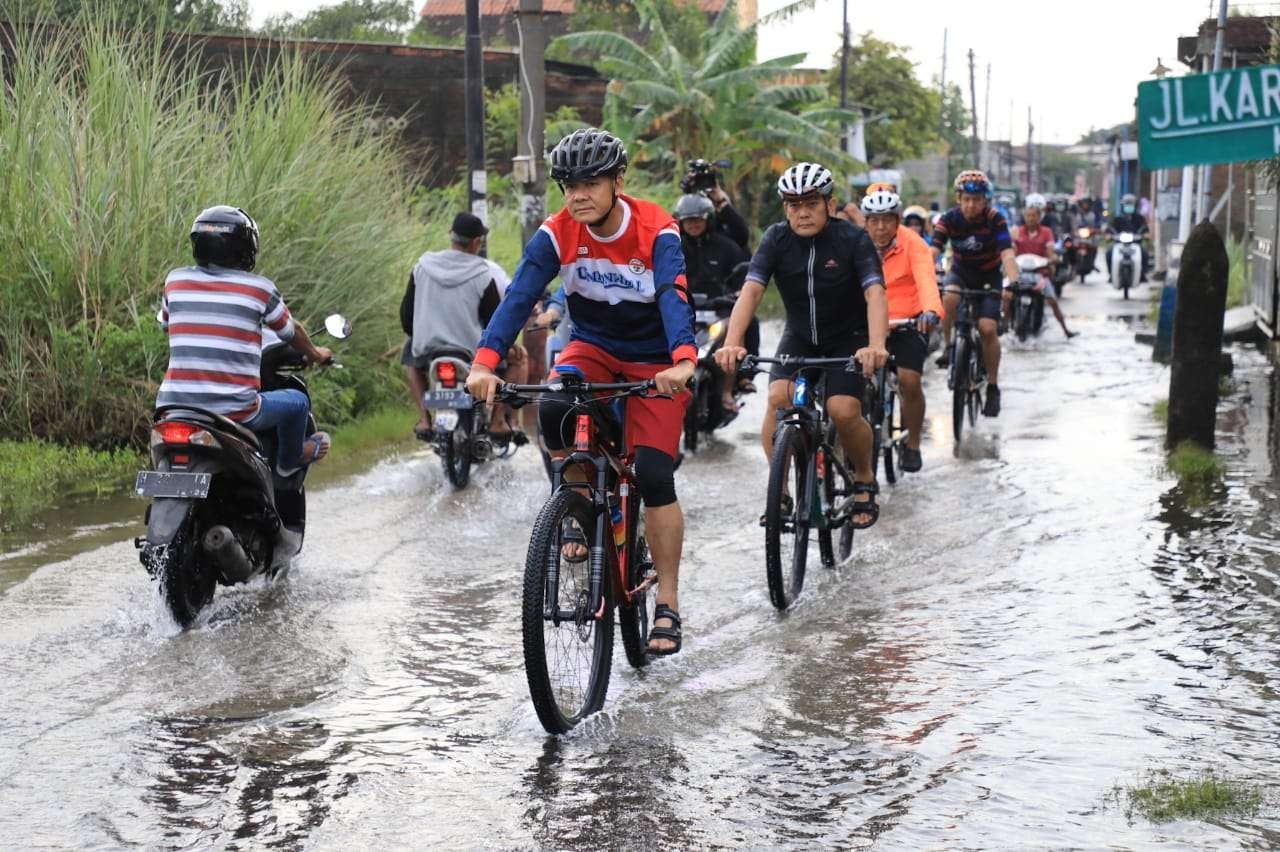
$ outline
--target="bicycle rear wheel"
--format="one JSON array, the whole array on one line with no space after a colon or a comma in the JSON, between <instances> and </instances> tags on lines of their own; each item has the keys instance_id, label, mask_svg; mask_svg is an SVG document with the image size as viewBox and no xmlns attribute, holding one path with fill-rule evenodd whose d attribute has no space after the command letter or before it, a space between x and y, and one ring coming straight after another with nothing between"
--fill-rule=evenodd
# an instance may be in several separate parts
<instances>
[{"instance_id":1,"label":"bicycle rear wheel","mask_svg":"<svg viewBox=\"0 0 1280 852\"><path fill-rule=\"evenodd\" d=\"M658 585L654 584L644 591L636 594L628 607L623 600L624 589L618 591L619 604L618 615L624 650L631 667L642 668L648 663L648 633L653 623ZM640 510L640 499L634 492L629 502L628 530L632 531L628 542L627 581L631 590L637 588L653 568L645 536L643 514Z\"/></svg>"},{"instance_id":2,"label":"bicycle rear wheel","mask_svg":"<svg viewBox=\"0 0 1280 852\"><path fill-rule=\"evenodd\" d=\"M848 471L848 463L834 424L828 424L826 436L826 445L831 455L818 472L821 477L820 486L828 509L834 508L839 501L852 494L852 480L840 472L841 468L834 462L838 461ZM847 521L836 529L818 529L818 536L820 556L823 567L831 568L846 561L851 553L854 530L851 524Z\"/></svg>"},{"instance_id":3,"label":"bicycle rear wheel","mask_svg":"<svg viewBox=\"0 0 1280 852\"><path fill-rule=\"evenodd\" d=\"M805 447L804 437L799 427L789 424L776 436L767 492L766 523L766 575L772 604L779 610L786 609L802 589L805 573L809 528L809 518L800 516L808 504L808 479L809 455ZM789 493L792 498L792 509L788 514L782 511L783 496Z\"/></svg>"},{"instance_id":4,"label":"bicycle rear wheel","mask_svg":"<svg viewBox=\"0 0 1280 852\"><path fill-rule=\"evenodd\" d=\"M969 339L958 332L954 347L952 364L953 374L953 428L954 440L957 445L961 442L970 391L969 356Z\"/></svg>"},{"instance_id":5,"label":"bicycle rear wheel","mask_svg":"<svg viewBox=\"0 0 1280 852\"><path fill-rule=\"evenodd\" d=\"M526 558L522 606L522 631L526 673L531 697L540 722L550 734L564 733L604 704L610 675L613 637L613 613L609 571L604 572L604 608L598 620L591 608L589 559L573 564L561 558L563 523L575 520L589 542L593 542L596 520L591 504L580 492L565 489L554 494L543 507L535 523ZM549 606L561 616L557 619L546 618L545 609Z\"/></svg>"}]
</instances>

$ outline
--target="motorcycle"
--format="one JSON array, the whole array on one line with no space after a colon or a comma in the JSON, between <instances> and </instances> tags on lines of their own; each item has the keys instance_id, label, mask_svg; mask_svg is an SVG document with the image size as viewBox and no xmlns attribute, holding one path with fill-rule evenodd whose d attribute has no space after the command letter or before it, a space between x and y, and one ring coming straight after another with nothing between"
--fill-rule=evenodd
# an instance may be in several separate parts
<instances>
[{"instance_id":1,"label":"motorcycle","mask_svg":"<svg viewBox=\"0 0 1280 852\"><path fill-rule=\"evenodd\" d=\"M218 584L235 585L263 575L273 578L284 573L302 547L306 526L305 466L286 478L276 472L276 432L256 433L222 415L187 406L166 406L156 410L149 443L153 470L138 472L135 492L150 501L145 514L146 536L134 539L141 563L158 583L173 619L185 630L212 599ZM295 389L310 395L300 372L306 365L301 355L280 340L262 349L262 390ZM325 330L335 339L346 339L352 330L349 321L336 313L325 319ZM314 416L308 415L308 434L316 432Z\"/></svg>"},{"instance_id":2,"label":"motorcycle","mask_svg":"<svg viewBox=\"0 0 1280 852\"><path fill-rule=\"evenodd\" d=\"M728 424L736 418L738 412L727 410L722 403L724 375L714 361L714 353L723 345L728 329L728 317L736 300L736 295L709 299L703 294L693 294L695 343L698 348L698 360L691 386L693 397L686 411L684 423L684 448L691 453L696 451L702 436ZM742 395L742 390L734 390L735 401Z\"/></svg>"},{"instance_id":3,"label":"motorcycle","mask_svg":"<svg viewBox=\"0 0 1280 852\"><path fill-rule=\"evenodd\" d=\"M523 431L516 429L501 435L490 434L490 414L488 406L470 396L465 389L472 359L471 352L443 350L431 359L427 373L428 388L424 395L424 407L432 413L432 429L425 438L440 458L447 478L455 489L463 489L469 484L472 467L494 459L507 458L529 441Z\"/></svg>"},{"instance_id":4,"label":"motorcycle","mask_svg":"<svg viewBox=\"0 0 1280 852\"><path fill-rule=\"evenodd\" d=\"M1138 237L1129 231L1117 234L1111 250L1112 285L1122 290L1124 299L1129 300L1130 291L1138 282L1143 262L1143 250Z\"/></svg>"},{"instance_id":5,"label":"motorcycle","mask_svg":"<svg viewBox=\"0 0 1280 852\"><path fill-rule=\"evenodd\" d=\"M1067 232L1060 238L1055 247L1056 253L1061 260L1054 270L1054 283L1060 296L1073 277L1079 261L1076 239L1072 233Z\"/></svg>"},{"instance_id":6,"label":"motorcycle","mask_svg":"<svg viewBox=\"0 0 1280 852\"><path fill-rule=\"evenodd\" d=\"M1032 254L1020 254L1016 259L1020 272L1019 279L1010 285L1012 292L1009 322L1019 341L1024 341L1031 336L1038 336L1042 329L1045 310L1044 285L1049 279L1049 262L1047 258Z\"/></svg>"},{"instance_id":7,"label":"motorcycle","mask_svg":"<svg viewBox=\"0 0 1280 852\"><path fill-rule=\"evenodd\" d=\"M1096 263L1098 248L1098 229L1085 226L1077 229L1077 258L1076 271L1082 284L1086 282L1086 276L1093 271Z\"/></svg>"}]
</instances>

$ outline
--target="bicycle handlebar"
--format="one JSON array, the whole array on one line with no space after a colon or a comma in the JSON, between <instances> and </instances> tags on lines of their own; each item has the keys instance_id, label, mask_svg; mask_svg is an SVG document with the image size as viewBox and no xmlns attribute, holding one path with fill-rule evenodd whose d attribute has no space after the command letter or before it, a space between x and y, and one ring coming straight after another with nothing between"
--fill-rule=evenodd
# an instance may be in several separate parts
<instances>
[{"instance_id":1,"label":"bicycle handlebar","mask_svg":"<svg viewBox=\"0 0 1280 852\"><path fill-rule=\"evenodd\" d=\"M779 357L772 358L748 355L741 363L741 369L745 371L752 368L757 364L779 364L784 366L809 367L828 367L843 366L846 371L852 372L860 370L861 366L854 357L842 358L818 358L801 356L783 355Z\"/></svg>"},{"instance_id":2,"label":"bicycle handlebar","mask_svg":"<svg viewBox=\"0 0 1280 852\"><path fill-rule=\"evenodd\" d=\"M630 395L643 395L655 388L655 383L652 379L641 382L608 383L567 382L562 380L543 384L527 385L504 383L497 388L496 398L504 401L524 396L531 396L552 393L569 393L583 396L596 393L613 393L619 396ZM670 398L668 394L654 394L655 398L659 397Z\"/></svg>"}]
</instances>

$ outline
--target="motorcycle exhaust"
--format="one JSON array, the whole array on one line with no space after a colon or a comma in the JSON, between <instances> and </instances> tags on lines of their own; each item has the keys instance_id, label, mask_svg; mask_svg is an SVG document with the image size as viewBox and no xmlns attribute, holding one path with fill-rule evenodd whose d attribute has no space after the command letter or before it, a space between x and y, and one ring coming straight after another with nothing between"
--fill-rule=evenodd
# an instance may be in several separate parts
<instances>
[{"instance_id":1,"label":"motorcycle exhaust","mask_svg":"<svg viewBox=\"0 0 1280 852\"><path fill-rule=\"evenodd\" d=\"M252 576L253 567L243 548L228 527L219 525L208 530L203 539L203 548L212 558L228 582L233 583L245 582Z\"/></svg>"}]
</instances>

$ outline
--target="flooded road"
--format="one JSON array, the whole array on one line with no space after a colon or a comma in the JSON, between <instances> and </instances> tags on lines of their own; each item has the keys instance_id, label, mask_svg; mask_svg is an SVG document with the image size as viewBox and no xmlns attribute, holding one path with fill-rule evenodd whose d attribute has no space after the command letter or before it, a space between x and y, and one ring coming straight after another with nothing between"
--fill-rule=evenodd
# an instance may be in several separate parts
<instances>
[{"instance_id":1,"label":"flooded road","mask_svg":"<svg viewBox=\"0 0 1280 852\"><path fill-rule=\"evenodd\" d=\"M1147 310L1099 284L1069 287L1063 305L1084 335L1067 344L1055 327L1033 343L1007 345L1002 380L1005 413L953 448L944 377L927 373L930 413L924 472L886 489L881 523L855 538L854 559L834 572L812 565L802 599L784 615L769 606L758 517L767 472L755 439L761 396L721 439L685 462L677 478L688 521L682 591L685 651L637 673L618 654L606 710L560 740L543 734L526 695L519 632L519 574L530 525L546 490L534 452L482 471L468 492L451 494L432 455L408 454L312 495L307 546L290 577L276 585L223 590L195 629L181 634L163 611L127 540L133 527L99 527L113 542L68 558L58 546L0 560L0 842L7 848L623 848L747 847L940 849L1041 848L1275 848L1280 842L1275 810L1210 823L1131 821L1109 794L1151 768L1218 774L1272 788L1279 779L1280 708L1275 689L1280 658L1277 446L1269 436L1276 391L1259 356L1237 355L1242 391L1222 405L1220 448L1229 472L1211 501L1198 507L1162 469L1162 428L1150 415L1169 378L1133 340L1133 321Z\"/></svg>"}]
</instances>

